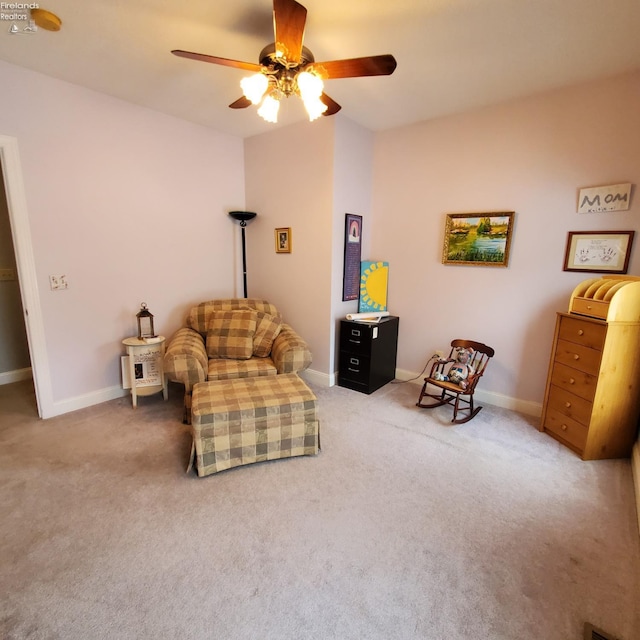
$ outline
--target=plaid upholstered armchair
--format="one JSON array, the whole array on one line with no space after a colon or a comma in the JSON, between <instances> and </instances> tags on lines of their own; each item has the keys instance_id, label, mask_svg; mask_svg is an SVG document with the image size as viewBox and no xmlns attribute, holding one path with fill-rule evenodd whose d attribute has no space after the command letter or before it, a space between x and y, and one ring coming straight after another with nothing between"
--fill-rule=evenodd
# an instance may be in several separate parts
<instances>
[{"instance_id":1,"label":"plaid upholstered armchair","mask_svg":"<svg viewBox=\"0 0 640 640\"><path fill-rule=\"evenodd\" d=\"M243 298L214 300L200 303L191 309L186 320L186 326L179 329L171 338L166 348L164 367L168 380L183 384L185 388L185 422L189 424L191 415L191 394L194 385L200 382L236 378L294 373L304 370L311 364L312 356L307 344L282 318L276 307L265 300Z\"/></svg>"}]
</instances>

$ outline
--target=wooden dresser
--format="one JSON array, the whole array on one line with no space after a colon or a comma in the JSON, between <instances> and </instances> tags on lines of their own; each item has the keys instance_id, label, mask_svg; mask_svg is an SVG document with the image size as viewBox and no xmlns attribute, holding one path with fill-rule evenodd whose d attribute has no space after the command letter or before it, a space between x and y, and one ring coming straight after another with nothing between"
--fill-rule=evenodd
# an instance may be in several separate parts
<instances>
[{"instance_id":1,"label":"wooden dresser","mask_svg":"<svg viewBox=\"0 0 640 640\"><path fill-rule=\"evenodd\" d=\"M576 287L571 296L568 313L558 313L544 400L540 429L573 450L585 460L629 457L636 438L640 413L640 277L624 276L606 276L587 280Z\"/></svg>"}]
</instances>

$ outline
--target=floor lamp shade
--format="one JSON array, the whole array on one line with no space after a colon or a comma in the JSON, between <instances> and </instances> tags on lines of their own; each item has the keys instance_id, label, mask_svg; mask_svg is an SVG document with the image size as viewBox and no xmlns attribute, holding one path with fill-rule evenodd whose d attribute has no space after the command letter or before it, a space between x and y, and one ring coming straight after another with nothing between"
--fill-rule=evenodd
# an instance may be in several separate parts
<instances>
[{"instance_id":1,"label":"floor lamp shade","mask_svg":"<svg viewBox=\"0 0 640 640\"><path fill-rule=\"evenodd\" d=\"M228 213L233 219L239 222L241 228L242 240L242 254L243 276L243 297L247 299L247 280L246 257L245 229L247 225L247 222L255 218L257 214L255 212L243 211L232 211Z\"/></svg>"}]
</instances>

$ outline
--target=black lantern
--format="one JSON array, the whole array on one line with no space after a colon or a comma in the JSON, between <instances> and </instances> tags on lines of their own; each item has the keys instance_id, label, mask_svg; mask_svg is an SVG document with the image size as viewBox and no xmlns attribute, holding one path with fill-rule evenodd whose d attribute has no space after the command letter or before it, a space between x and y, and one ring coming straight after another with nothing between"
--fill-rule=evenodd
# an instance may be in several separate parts
<instances>
[{"instance_id":1,"label":"black lantern","mask_svg":"<svg viewBox=\"0 0 640 640\"><path fill-rule=\"evenodd\" d=\"M138 339L143 339L156 337L154 330L153 314L147 309L147 304L142 302L140 311L136 314L138 329Z\"/></svg>"}]
</instances>

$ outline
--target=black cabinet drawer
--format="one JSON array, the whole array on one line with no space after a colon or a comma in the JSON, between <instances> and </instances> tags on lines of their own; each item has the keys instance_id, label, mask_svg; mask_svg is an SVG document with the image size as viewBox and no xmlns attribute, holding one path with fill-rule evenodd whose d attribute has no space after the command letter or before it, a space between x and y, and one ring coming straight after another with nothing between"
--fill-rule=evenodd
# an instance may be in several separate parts
<instances>
[{"instance_id":1,"label":"black cabinet drawer","mask_svg":"<svg viewBox=\"0 0 640 640\"><path fill-rule=\"evenodd\" d=\"M340 352L339 367L340 377L350 380L364 383L368 383L370 368L370 358L346 352Z\"/></svg>"},{"instance_id":2,"label":"black cabinet drawer","mask_svg":"<svg viewBox=\"0 0 640 640\"><path fill-rule=\"evenodd\" d=\"M372 336L372 327L354 323L342 324L340 335L340 350L349 352L366 354L370 353Z\"/></svg>"}]
</instances>

